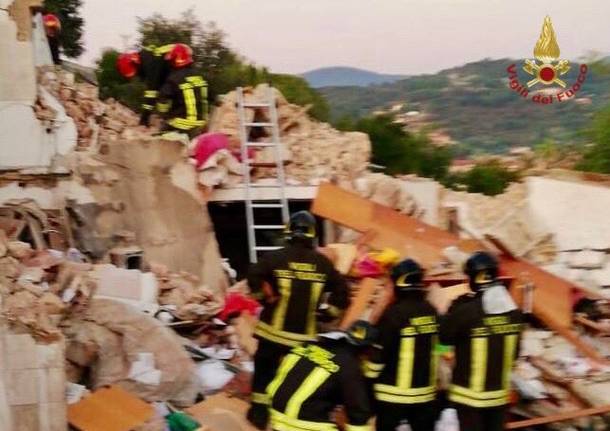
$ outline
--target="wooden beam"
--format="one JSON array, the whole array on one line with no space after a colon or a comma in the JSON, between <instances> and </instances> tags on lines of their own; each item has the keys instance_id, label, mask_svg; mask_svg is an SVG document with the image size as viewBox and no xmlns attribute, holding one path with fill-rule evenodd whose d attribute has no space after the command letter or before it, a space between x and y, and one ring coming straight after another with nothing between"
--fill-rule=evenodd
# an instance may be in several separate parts
<instances>
[{"instance_id":1,"label":"wooden beam","mask_svg":"<svg viewBox=\"0 0 610 431\"><path fill-rule=\"evenodd\" d=\"M361 318L362 318L369 306L371 299L377 288L379 282L375 279L369 278L364 278L360 283L355 298L352 299L351 304L344 315L340 325L340 329L347 329L353 323Z\"/></svg>"},{"instance_id":2,"label":"wooden beam","mask_svg":"<svg viewBox=\"0 0 610 431\"><path fill-rule=\"evenodd\" d=\"M380 205L334 185L324 182L319 187L317 196L312 205L312 211L317 215L331 220L360 232L375 232L374 236L366 238L366 243L377 248L392 247L403 257L411 257L417 260L425 267L431 267L444 259L443 250L448 246L460 246L460 238L453 234L400 213L388 207ZM579 286L543 270L537 266L517 257L505 253L500 256L502 274L515 279L514 288L531 282L534 286L533 313L552 330L567 338L583 353L597 362L606 363L603 357L594 349L580 339L571 329L573 315L572 310L573 293Z\"/></svg>"},{"instance_id":3,"label":"wooden beam","mask_svg":"<svg viewBox=\"0 0 610 431\"><path fill-rule=\"evenodd\" d=\"M524 420L507 423L505 429L509 430L514 429L520 429L535 426L559 422L590 416L602 415L610 412L610 405L591 408L570 412L543 417Z\"/></svg>"}]
</instances>

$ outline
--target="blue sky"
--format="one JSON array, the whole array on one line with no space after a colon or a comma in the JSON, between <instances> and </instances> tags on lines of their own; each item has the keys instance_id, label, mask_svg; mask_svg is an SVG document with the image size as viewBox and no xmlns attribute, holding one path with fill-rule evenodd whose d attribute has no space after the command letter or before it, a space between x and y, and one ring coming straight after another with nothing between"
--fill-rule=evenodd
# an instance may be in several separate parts
<instances>
[{"instance_id":1,"label":"blue sky","mask_svg":"<svg viewBox=\"0 0 610 431\"><path fill-rule=\"evenodd\" d=\"M122 0L115 2L104 0L84 0L83 15L86 21L85 36L87 51L80 61L90 65L105 46L123 48L125 40L135 41L136 16L145 17L157 12L173 18L192 6L202 21L214 20L227 34L230 45L252 62L268 66L275 72L299 73L319 67L338 65L358 67L388 73L408 74L429 73L485 58L530 57L546 14L551 16L563 58L576 59L591 50L610 54L610 1L605 0L306 0Z\"/></svg>"}]
</instances>

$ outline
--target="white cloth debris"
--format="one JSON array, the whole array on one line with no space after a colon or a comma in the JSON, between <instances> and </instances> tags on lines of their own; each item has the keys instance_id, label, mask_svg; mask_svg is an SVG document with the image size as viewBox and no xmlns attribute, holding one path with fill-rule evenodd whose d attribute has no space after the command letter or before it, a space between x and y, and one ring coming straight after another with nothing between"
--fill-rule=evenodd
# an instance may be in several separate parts
<instances>
[{"instance_id":1,"label":"white cloth debris","mask_svg":"<svg viewBox=\"0 0 610 431\"><path fill-rule=\"evenodd\" d=\"M435 427L435 431L460 431L458 418L457 417L457 412L454 408L443 409L439 422L438 420Z\"/></svg>"},{"instance_id":2,"label":"white cloth debris","mask_svg":"<svg viewBox=\"0 0 610 431\"><path fill-rule=\"evenodd\" d=\"M67 404L74 404L80 401L85 395L89 393L88 389L84 385L68 382L66 388L66 400Z\"/></svg>"},{"instance_id":3,"label":"white cloth debris","mask_svg":"<svg viewBox=\"0 0 610 431\"><path fill-rule=\"evenodd\" d=\"M517 309L517 306L504 285L496 284L490 287L489 287L484 290L482 299L483 309L486 314L500 314L509 312Z\"/></svg>"},{"instance_id":4,"label":"white cloth debris","mask_svg":"<svg viewBox=\"0 0 610 431\"><path fill-rule=\"evenodd\" d=\"M154 361L154 354L149 352L144 353L139 353L136 361L132 362L131 368L129 372L128 378L144 384L158 386L161 381L161 371L155 368Z\"/></svg>"},{"instance_id":5,"label":"white cloth debris","mask_svg":"<svg viewBox=\"0 0 610 431\"><path fill-rule=\"evenodd\" d=\"M222 361L214 359L210 359L199 364L197 368L197 373L202 384L202 392L205 394L213 393L221 389L233 379L234 373L226 369Z\"/></svg>"},{"instance_id":6,"label":"white cloth debris","mask_svg":"<svg viewBox=\"0 0 610 431\"><path fill-rule=\"evenodd\" d=\"M235 354L236 350L235 349L217 348L213 346L201 349L199 350L212 359L224 360L228 360L232 358Z\"/></svg>"},{"instance_id":7,"label":"white cloth debris","mask_svg":"<svg viewBox=\"0 0 610 431\"><path fill-rule=\"evenodd\" d=\"M544 399L548 397L544 384L540 380L532 379L527 379L520 376L516 374L512 374L512 381L519 393L523 398L533 400L540 399Z\"/></svg>"}]
</instances>

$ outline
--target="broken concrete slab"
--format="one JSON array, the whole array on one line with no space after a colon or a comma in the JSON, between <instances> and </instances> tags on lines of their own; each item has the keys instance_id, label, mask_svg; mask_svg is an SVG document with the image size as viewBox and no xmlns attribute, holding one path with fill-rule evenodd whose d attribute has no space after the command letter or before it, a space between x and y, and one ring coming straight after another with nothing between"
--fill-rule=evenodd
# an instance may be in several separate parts
<instances>
[{"instance_id":1,"label":"broken concrete slab","mask_svg":"<svg viewBox=\"0 0 610 431\"><path fill-rule=\"evenodd\" d=\"M534 214L548 227L552 226L559 250L581 250L585 248L596 250L604 250L610 248L610 229L605 216L610 205L610 188L600 184L541 177L528 177L526 180L528 201Z\"/></svg>"},{"instance_id":2,"label":"broken concrete slab","mask_svg":"<svg viewBox=\"0 0 610 431\"><path fill-rule=\"evenodd\" d=\"M594 269L600 269L604 267L608 259L607 254L601 251L587 250L583 250L572 253L569 259L568 264L570 268L591 270Z\"/></svg>"}]
</instances>

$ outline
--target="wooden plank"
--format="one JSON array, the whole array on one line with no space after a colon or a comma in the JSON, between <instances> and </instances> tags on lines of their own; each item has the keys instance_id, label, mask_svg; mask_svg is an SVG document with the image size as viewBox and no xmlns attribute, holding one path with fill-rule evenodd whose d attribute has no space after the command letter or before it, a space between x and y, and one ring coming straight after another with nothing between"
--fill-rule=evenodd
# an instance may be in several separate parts
<instances>
[{"instance_id":1,"label":"wooden plank","mask_svg":"<svg viewBox=\"0 0 610 431\"><path fill-rule=\"evenodd\" d=\"M608 327L586 318L582 316L574 316L574 322L582 325L592 330L597 332L603 336L610 335L610 330Z\"/></svg>"},{"instance_id":2,"label":"wooden plank","mask_svg":"<svg viewBox=\"0 0 610 431\"><path fill-rule=\"evenodd\" d=\"M451 246L459 247L460 239L451 233L440 229L363 198L355 194L328 183L322 183L319 188L311 210L317 215L331 220L360 232L377 232L367 243L376 248L390 247L395 249L404 257L408 256L417 260L425 267L431 267L443 259L442 253L445 248ZM601 355L585 343L570 329L572 322L572 294L579 287L517 257L502 255L500 258L502 274L515 279L513 292L524 284L531 283L535 286L533 313L551 329L561 334L569 340L580 350L589 357L599 362L605 362Z\"/></svg>"},{"instance_id":3,"label":"wooden plank","mask_svg":"<svg viewBox=\"0 0 610 431\"><path fill-rule=\"evenodd\" d=\"M347 310L341 322L340 328L347 329L350 325L363 316L368 307L373 294L375 293L378 283L377 279L365 278L360 283L355 298L353 298L350 306Z\"/></svg>"},{"instance_id":4,"label":"wooden plank","mask_svg":"<svg viewBox=\"0 0 610 431\"><path fill-rule=\"evenodd\" d=\"M383 206L362 198L355 194L328 183L322 183L319 188L317 196L312 205L312 210L316 215L327 218L362 233L376 233L365 236L366 243L378 248L390 247L398 251L401 257L415 257L423 266L430 266L442 259L442 250L447 247L456 244L456 237L449 233L399 213L388 207Z\"/></svg>"},{"instance_id":5,"label":"wooden plank","mask_svg":"<svg viewBox=\"0 0 610 431\"><path fill-rule=\"evenodd\" d=\"M591 408L548 416L507 423L505 429L509 430L512 429L520 429L540 425L548 424L590 416L602 415L610 412L610 405Z\"/></svg>"},{"instance_id":6,"label":"wooden plank","mask_svg":"<svg viewBox=\"0 0 610 431\"><path fill-rule=\"evenodd\" d=\"M68 420L71 426L81 431L128 431L144 424L154 416L154 408L145 402L117 386L100 389L77 403L68 406Z\"/></svg>"}]
</instances>

